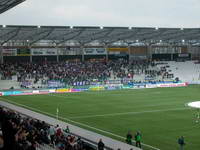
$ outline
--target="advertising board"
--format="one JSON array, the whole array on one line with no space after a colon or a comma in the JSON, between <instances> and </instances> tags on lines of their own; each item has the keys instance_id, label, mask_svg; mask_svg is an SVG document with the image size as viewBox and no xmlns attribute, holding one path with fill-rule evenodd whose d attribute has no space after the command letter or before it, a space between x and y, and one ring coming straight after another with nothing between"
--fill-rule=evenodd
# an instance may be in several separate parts
<instances>
[{"instance_id":1,"label":"advertising board","mask_svg":"<svg viewBox=\"0 0 200 150\"><path fill-rule=\"evenodd\" d=\"M57 55L58 53L56 48L42 48L38 49L31 49L31 52L33 56L49 55Z\"/></svg>"},{"instance_id":2,"label":"advertising board","mask_svg":"<svg viewBox=\"0 0 200 150\"><path fill-rule=\"evenodd\" d=\"M166 84L167 83L163 84L157 84L157 87L183 87L189 85L186 83L172 83Z\"/></svg>"},{"instance_id":3,"label":"advertising board","mask_svg":"<svg viewBox=\"0 0 200 150\"><path fill-rule=\"evenodd\" d=\"M17 54L17 49L3 49L2 54L4 56L16 56Z\"/></svg>"},{"instance_id":4,"label":"advertising board","mask_svg":"<svg viewBox=\"0 0 200 150\"><path fill-rule=\"evenodd\" d=\"M28 48L19 48L21 49L17 49L17 56L30 56L31 54L31 50Z\"/></svg>"},{"instance_id":5,"label":"advertising board","mask_svg":"<svg viewBox=\"0 0 200 150\"><path fill-rule=\"evenodd\" d=\"M84 50L84 54L87 55L106 55L106 49L104 48L85 48Z\"/></svg>"}]
</instances>

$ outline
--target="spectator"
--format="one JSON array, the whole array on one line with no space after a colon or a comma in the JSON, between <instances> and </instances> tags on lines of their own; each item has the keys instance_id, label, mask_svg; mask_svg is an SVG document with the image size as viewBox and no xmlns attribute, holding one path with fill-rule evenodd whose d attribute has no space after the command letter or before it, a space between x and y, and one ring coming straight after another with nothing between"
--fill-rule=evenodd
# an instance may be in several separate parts
<instances>
[{"instance_id":1,"label":"spectator","mask_svg":"<svg viewBox=\"0 0 200 150\"><path fill-rule=\"evenodd\" d=\"M101 61L95 60L97 61L73 62L60 62L58 63L54 62L38 63L40 62L34 63L8 63L0 64L0 73L2 79L11 80L13 76L16 76L19 82L21 82L21 88L35 87L32 85L35 84L39 81L47 85L52 83L48 81L59 81L57 85L52 85L55 86L62 87L68 85L79 86L91 84L98 82L104 83L110 79L115 79L120 80L123 82L127 80L132 80L135 75L139 75L144 74L146 79L147 78L151 79L157 76L162 76L163 79L168 77L168 73L165 66L158 69L153 62L146 60L136 60L129 62L124 59L120 59L116 60L111 60L107 62Z\"/></svg>"},{"instance_id":2,"label":"spectator","mask_svg":"<svg viewBox=\"0 0 200 150\"><path fill-rule=\"evenodd\" d=\"M102 139L100 139L98 143L98 150L104 150L104 146L105 146L103 142L102 143Z\"/></svg>"},{"instance_id":3,"label":"spectator","mask_svg":"<svg viewBox=\"0 0 200 150\"><path fill-rule=\"evenodd\" d=\"M55 138L55 134L56 132L54 127L52 126L49 127L49 133L52 146L53 145L54 145Z\"/></svg>"},{"instance_id":4,"label":"spectator","mask_svg":"<svg viewBox=\"0 0 200 150\"><path fill-rule=\"evenodd\" d=\"M3 150L4 143L3 138L0 134L0 150Z\"/></svg>"},{"instance_id":5,"label":"spectator","mask_svg":"<svg viewBox=\"0 0 200 150\"><path fill-rule=\"evenodd\" d=\"M67 133L70 133L69 127L67 125L65 130L63 130Z\"/></svg>"},{"instance_id":6,"label":"spectator","mask_svg":"<svg viewBox=\"0 0 200 150\"><path fill-rule=\"evenodd\" d=\"M86 147L81 139L69 134L65 135L60 127L57 124L57 130L52 126L47 125L44 121L42 122L38 120L29 118L20 115L15 112L7 110L8 109L2 109L0 106L0 124L2 128L3 138L0 135L0 150L32 150L36 150L37 145L47 144L48 146L51 142L51 145L55 143L56 148L59 150L82 150ZM3 149L2 148L3 145Z\"/></svg>"},{"instance_id":7,"label":"spectator","mask_svg":"<svg viewBox=\"0 0 200 150\"><path fill-rule=\"evenodd\" d=\"M62 131L60 127L59 126L58 124L56 127L56 136L60 137L62 133Z\"/></svg>"}]
</instances>

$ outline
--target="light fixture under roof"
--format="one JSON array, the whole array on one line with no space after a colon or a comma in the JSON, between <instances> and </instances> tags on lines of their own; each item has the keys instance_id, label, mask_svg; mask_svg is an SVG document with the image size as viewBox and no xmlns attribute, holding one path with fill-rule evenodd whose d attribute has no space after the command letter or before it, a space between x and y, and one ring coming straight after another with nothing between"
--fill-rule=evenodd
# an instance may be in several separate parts
<instances>
[{"instance_id":1,"label":"light fixture under roof","mask_svg":"<svg viewBox=\"0 0 200 150\"><path fill-rule=\"evenodd\" d=\"M6 25L3 25L3 28L6 28Z\"/></svg>"}]
</instances>

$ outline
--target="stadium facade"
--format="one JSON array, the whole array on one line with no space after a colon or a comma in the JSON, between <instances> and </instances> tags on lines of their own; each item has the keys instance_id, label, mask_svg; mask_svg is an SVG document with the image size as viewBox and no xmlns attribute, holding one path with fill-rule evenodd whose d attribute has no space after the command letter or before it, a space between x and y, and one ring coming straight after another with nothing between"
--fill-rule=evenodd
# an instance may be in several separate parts
<instances>
[{"instance_id":1,"label":"stadium facade","mask_svg":"<svg viewBox=\"0 0 200 150\"><path fill-rule=\"evenodd\" d=\"M23 61L41 61L45 59L56 61L71 59L79 59L83 61L86 59L97 58L103 58L107 59L112 58L125 57L129 59L147 59L145 58L164 60L189 59L196 59L200 58L200 28L153 28L131 27L133 28L125 27L89 27L77 26L73 27L67 26L20 26L2 25L0 28L0 36L1 62L22 59L14 56L23 56Z\"/></svg>"}]
</instances>

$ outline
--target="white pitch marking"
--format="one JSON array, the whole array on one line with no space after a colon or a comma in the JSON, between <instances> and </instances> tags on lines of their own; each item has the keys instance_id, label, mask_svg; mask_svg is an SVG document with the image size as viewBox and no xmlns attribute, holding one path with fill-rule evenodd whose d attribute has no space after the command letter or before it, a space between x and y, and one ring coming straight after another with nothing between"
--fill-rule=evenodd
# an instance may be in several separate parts
<instances>
[{"instance_id":1,"label":"white pitch marking","mask_svg":"<svg viewBox=\"0 0 200 150\"><path fill-rule=\"evenodd\" d=\"M104 133L117 137L122 139L126 139L126 138L116 134L100 129L90 126L86 124L75 121L72 120L67 118L61 117L58 118L74 123L78 125L80 125L94 130L99 131L103 133ZM45 114L53 117L56 118L56 115L54 115L50 113L42 111L38 109L34 108L18 103L11 101L8 99L4 98L0 98L0 99L5 100L10 103L13 104L19 105L20 106L24 106L22 107L27 108L34 111L39 112L43 114ZM160 149L147 144L142 143L142 145L153 149L156 150L160 150ZM135 142L134 139L133 141Z\"/></svg>"},{"instance_id":2,"label":"white pitch marking","mask_svg":"<svg viewBox=\"0 0 200 150\"><path fill-rule=\"evenodd\" d=\"M67 118L74 119L89 118L99 117L114 116L126 115L130 115L130 114L132 115L146 113L161 112L169 111L184 110L189 109L187 108L176 108L174 109L166 109L154 110L146 111L136 112L132 112L116 113L107 114L97 115L93 115L81 116L69 117ZM66 98L65 96L51 95L47 95L49 96L53 96L62 98ZM164 106L162 105L158 104L160 105L146 105L146 107L157 106ZM133 108L137 108L139 107L135 107Z\"/></svg>"},{"instance_id":3,"label":"white pitch marking","mask_svg":"<svg viewBox=\"0 0 200 150\"><path fill-rule=\"evenodd\" d=\"M71 98L73 97L68 98L67 96L69 95L64 96L56 95L51 94L53 95L48 94L48 96L51 96L60 98L64 98L69 100L74 99L80 99L78 98L74 98L76 97Z\"/></svg>"},{"instance_id":4,"label":"white pitch marking","mask_svg":"<svg viewBox=\"0 0 200 150\"><path fill-rule=\"evenodd\" d=\"M150 113L159 112L172 111L181 110L185 110L189 108L177 108L175 109L167 109L153 110L146 111L136 112L131 112L117 113L106 114L98 115L90 115L84 116L70 117L68 118L72 119L87 118L101 117L112 116L128 115L133 115L137 114Z\"/></svg>"},{"instance_id":5,"label":"white pitch marking","mask_svg":"<svg viewBox=\"0 0 200 150\"><path fill-rule=\"evenodd\" d=\"M137 108L148 107L158 106L165 106L165 104L163 105L163 103L161 104L155 104L151 105L153 104L149 105L144 105L141 107L142 106L137 107L133 107L133 108ZM50 94L47 96L52 96L62 98L66 98L67 96L68 95L64 96L56 95L50 95ZM78 98L69 98L72 99L80 99ZM170 103L166 103L168 106L169 104ZM176 103L178 102L174 102L172 103ZM171 102L170 104L172 104Z\"/></svg>"}]
</instances>

